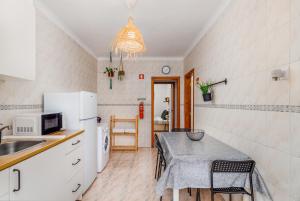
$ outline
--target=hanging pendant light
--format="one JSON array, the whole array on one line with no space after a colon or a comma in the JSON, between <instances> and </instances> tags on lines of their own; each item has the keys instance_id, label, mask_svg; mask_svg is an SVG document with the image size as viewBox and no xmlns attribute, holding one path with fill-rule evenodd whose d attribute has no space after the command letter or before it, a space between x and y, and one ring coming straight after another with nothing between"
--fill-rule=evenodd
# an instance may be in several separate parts
<instances>
[{"instance_id":1,"label":"hanging pendant light","mask_svg":"<svg viewBox=\"0 0 300 201\"><path fill-rule=\"evenodd\" d=\"M114 50L116 54L121 53L125 53L129 57L135 57L137 54L145 52L146 49L145 46L142 34L141 33L137 26L134 24L133 19L132 17L129 17L127 25L120 30L115 39L113 43L113 50ZM129 9L133 8L135 4L135 0L133 4L131 0L129 3L127 2Z\"/></svg>"}]
</instances>

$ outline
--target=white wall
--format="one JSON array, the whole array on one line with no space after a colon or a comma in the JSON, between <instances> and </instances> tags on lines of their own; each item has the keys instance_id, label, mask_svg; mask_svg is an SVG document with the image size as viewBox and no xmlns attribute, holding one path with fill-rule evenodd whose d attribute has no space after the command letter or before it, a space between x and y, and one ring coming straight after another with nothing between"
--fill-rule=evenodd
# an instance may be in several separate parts
<instances>
[{"instance_id":1,"label":"white wall","mask_svg":"<svg viewBox=\"0 0 300 201\"><path fill-rule=\"evenodd\" d=\"M171 85L169 84L155 84L154 87L154 115L155 117L159 116L160 117L163 111L169 109L170 105L167 104L169 103L164 102L166 97L169 97L171 101Z\"/></svg>"},{"instance_id":2,"label":"white wall","mask_svg":"<svg viewBox=\"0 0 300 201\"><path fill-rule=\"evenodd\" d=\"M0 83L0 123L7 124L11 124L12 119L15 114L28 112L41 111L42 107L42 94L45 92L54 92L75 91L84 90L96 92L97 74L97 60L82 49L82 48L67 35L39 12L37 12L36 21L37 30L36 35L37 52L36 71L36 80L32 81L26 81L18 79L12 79L8 80L4 83Z\"/></svg>"},{"instance_id":3,"label":"white wall","mask_svg":"<svg viewBox=\"0 0 300 201\"><path fill-rule=\"evenodd\" d=\"M163 59L139 60L135 61L124 61L126 75L123 81L116 80L118 79L113 77L113 89L109 90L109 81L104 72L105 67L110 63L106 60L99 60L98 63L98 113L102 118L103 122L109 122L110 115L115 115L121 117L132 117L138 114L138 103L137 98L142 97L146 97L145 106L145 118L139 121L139 147L151 147L151 76L163 76L161 72L161 68L163 65L167 65L171 66L171 71L170 76L182 76L183 66L183 60L177 60ZM145 81L138 80L138 76L140 73L144 73L145 77ZM181 92L183 97L183 80L181 80ZM118 66L120 61L114 61L114 66ZM181 105L181 115L183 115L183 105ZM181 116L181 123L183 122L183 118ZM181 104L183 100L182 97Z\"/></svg>"},{"instance_id":4,"label":"white wall","mask_svg":"<svg viewBox=\"0 0 300 201\"><path fill-rule=\"evenodd\" d=\"M203 128L210 134L251 156L257 163L258 168L267 184L275 201L300 201L300 145L300 116L299 112L300 98L300 13L300 0L266 0L252 1L232 0L231 4L200 42L185 59L185 73L191 66L195 67L195 75L200 77L204 80L210 80L219 81L228 77L228 86L220 85L215 88L215 96L214 103L204 104L199 90L195 87L195 126ZM275 82L271 80L271 71L278 68L290 69L290 80Z\"/></svg>"}]
</instances>

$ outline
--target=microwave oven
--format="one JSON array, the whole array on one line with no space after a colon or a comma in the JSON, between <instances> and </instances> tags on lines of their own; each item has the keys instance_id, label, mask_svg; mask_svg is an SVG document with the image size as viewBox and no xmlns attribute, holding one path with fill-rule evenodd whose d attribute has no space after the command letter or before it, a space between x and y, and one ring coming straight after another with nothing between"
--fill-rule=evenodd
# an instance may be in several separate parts
<instances>
[{"instance_id":1,"label":"microwave oven","mask_svg":"<svg viewBox=\"0 0 300 201\"><path fill-rule=\"evenodd\" d=\"M29 113L25 114L17 114L13 121L13 134L19 136L34 136L47 135L54 132L60 131L62 127L62 113Z\"/></svg>"}]
</instances>

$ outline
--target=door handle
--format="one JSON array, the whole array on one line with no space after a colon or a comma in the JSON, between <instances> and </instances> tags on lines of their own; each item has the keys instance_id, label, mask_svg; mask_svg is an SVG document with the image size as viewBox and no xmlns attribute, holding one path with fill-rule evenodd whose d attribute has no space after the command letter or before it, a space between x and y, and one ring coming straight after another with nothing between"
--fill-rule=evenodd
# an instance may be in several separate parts
<instances>
[{"instance_id":1,"label":"door handle","mask_svg":"<svg viewBox=\"0 0 300 201\"><path fill-rule=\"evenodd\" d=\"M16 172L18 176L18 187L15 189L13 189L13 193L14 192L20 191L21 187L21 171L18 169L13 169L13 172Z\"/></svg>"},{"instance_id":2,"label":"door handle","mask_svg":"<svg viewBox=\"0 0 300 201\"><path fill-rule=\"evenodd\" d=\"M73 166L77 165L81 160L82 159L76 159L78 160L74 163L72 163Z\"/></svg>"},{"instance_id":3,"label":"door handle","mask_svg":"<svg viewBox=\"0 0 300 201\"><path fill-rule=\"evenodd\" d=\"M74 193L76 192L80 189L81 185L81 184L78 184L76 189L71 191Z\"/></svg>"},{"instance_id":4,"label":"door handle","mask_svg":"<svg viewBox=\"0 0 300 201\"><path fill-rule=\"evenodd\" d=\"M75 141L77 142L72 143L73 146L81 142L80 141L80 140Z\"/></svg>"}]
</instances>

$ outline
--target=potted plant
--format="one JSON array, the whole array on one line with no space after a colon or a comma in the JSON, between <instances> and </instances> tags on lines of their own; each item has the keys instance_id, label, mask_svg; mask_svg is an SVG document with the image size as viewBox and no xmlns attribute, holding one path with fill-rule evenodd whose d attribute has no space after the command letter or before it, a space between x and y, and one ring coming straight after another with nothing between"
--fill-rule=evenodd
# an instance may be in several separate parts
<instances>
[{"instance_id":1,"label":"potted plant","mask_svg":"<svg viewBox=\"0 0 300 201\"><path fill-rule=\"evenodd\" d=\"M106 66L105 71L104 73L108 75L109 79L110 78L114 77L114 69L111 67L107 67Z\"/></svg>"},{"instance_id":2,"label":"potted plant","mask_svg":"<svg viewBox=\"0 0 300 201\"><path fill-rule=\"evenodd\" d=\"M199 76L196 80L197 84L199 88L202 91L203 99L206 103L207 102L212 100L211 87L211 82L201 82L199 78Z\"/></svg>"}]
</instances>

